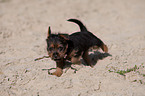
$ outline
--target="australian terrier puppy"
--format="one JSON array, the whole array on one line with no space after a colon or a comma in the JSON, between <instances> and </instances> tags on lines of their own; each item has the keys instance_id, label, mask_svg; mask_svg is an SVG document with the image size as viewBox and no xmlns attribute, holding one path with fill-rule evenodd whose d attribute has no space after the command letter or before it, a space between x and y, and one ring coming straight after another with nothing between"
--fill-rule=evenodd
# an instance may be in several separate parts
<instances>
[{"instance_id":1,"label":"australian terrier puppy","mask_svg":"<svg viewBox=\"0 0 145 96\"><path fill-rule=\"evenodd\" d=\"M76 19L70 19L67 21L73 22L79 25L80 29L80 32L76 32L70 35L66 34L51 34L51 30L49 26L48 31L48 33L46 41L47 41L47 48L48 54L52 60L56 61L56 71L52 73L51 74L51 75L55 75L59 77L62 75L64 66L65 66L65 60L68 60L72 62L73 63L80 63L80 60L82 57L86 64L92 67L94 67L93 66L89 57L88 50L93 47L94 48L101 48L104 52L108 52L108 49L106 45L98 38L90 32L87 29L82 23L82 22Z\"/></svg>"}]
</instances>

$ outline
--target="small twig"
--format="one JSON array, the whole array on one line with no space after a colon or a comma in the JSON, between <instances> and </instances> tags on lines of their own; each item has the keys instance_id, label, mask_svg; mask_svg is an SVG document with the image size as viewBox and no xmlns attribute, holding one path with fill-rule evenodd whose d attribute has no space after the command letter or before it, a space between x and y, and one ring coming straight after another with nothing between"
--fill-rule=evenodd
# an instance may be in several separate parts
<instances>
[{"instance_id":1,"label":"small twig","mask_svg":"<svg viewBox=\"0 0 145 96\"><path fill-rule=\"evenodd\" d=\"M70 66L70 67L69 67L65 70L65 74L67 72L69 68L72 68L70 69L74 70L74 72L75 74L78 70L77 69Z\"/></svg>"},{"instance_id":2,"label":"small twig","mask_svg":"<svg viewBox=\"0 0 145 96\"><path fill-rule=\"evenodd\" d=\"M78 70L72 67L70 67L73 71L74 69L74 73L76 73Z\"/></svg>"},{"instance_id":3,"label":"small twig","mask_svg":"<svg viewBox=\"0 0 145 96\"><path fill-rule=\"evenodd\" d=\"M49 56L42 56L44 57L36 58L34 61L40 60L45 58L49 58Z\"/></svg>"}]
</instances>

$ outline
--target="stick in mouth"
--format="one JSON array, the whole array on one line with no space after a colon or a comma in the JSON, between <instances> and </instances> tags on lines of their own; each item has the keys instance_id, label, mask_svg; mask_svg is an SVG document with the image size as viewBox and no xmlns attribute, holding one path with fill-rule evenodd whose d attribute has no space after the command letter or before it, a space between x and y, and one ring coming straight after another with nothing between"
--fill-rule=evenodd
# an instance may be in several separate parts
<instances>
[{"instance_id":1,"label":"stick in mouth","mask_svg":"<svg viewBox=\"0 0 145 96\"><path fill-rule=\"evenodd\" d=\"M49 56L44 56L42 57L36 58L34 61L40 60L45 58L49 58Z\"/></svg>"}]
</instances>

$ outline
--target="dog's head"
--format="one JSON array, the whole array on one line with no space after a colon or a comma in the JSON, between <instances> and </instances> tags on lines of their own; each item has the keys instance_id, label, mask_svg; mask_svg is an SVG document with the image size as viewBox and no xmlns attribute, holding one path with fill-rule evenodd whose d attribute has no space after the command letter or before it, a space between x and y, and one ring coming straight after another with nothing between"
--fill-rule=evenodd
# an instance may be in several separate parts
<instances>
[{"instance_id":1,"label":"dog's head","mask_svg":"<svg viewBox=\"0 0 145 96\"><path fill-rule=\"evenodd\" d=\"M51 34L51 30L49 26L48 31L48 33L46 41L47 43L47 48L48 54L51 58L52 59L56 61L60 61L61 60L65 57L67 50L68 46L68 42L69 38L67 37L70 35L66 34Z\"/></svg>"}]
</instances>

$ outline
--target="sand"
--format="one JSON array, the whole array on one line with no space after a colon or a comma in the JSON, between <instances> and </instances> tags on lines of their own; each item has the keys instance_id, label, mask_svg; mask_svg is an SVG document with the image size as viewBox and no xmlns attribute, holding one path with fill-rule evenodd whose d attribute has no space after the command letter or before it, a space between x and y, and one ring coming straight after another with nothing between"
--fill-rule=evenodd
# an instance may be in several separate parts
<instances>
[{"instance_id":1,"label":"sand","mask_svg":"<svg viewBox=\"0 0 145 96\"><path fill-rule=\"evenodd\" d=\"M0 96L145 96L145 51L145 0L0 0ZM74 70L70 69L60 77L48 75L47 70L43 71L42 69L47 69L55 67L55 62L48 58L36 61L33 59L47 55L45 38L46 40L48 26L51 26L53 33L61 32L70 34L80 29L77 25L66 21L70 18L75 18L80 20L87 26L88 30L95 34L95 35L103 40L108 47L110 56L105 54L100 50L96 52L91 52L90 54L94 61L95 67L91 68L82 64L80 65L71 65L78 70L75 74ZM125 73L125 76L118 74L117 71L130 69L136 67L138 68L127 73Z\"/></svg>"}]
</instances>

